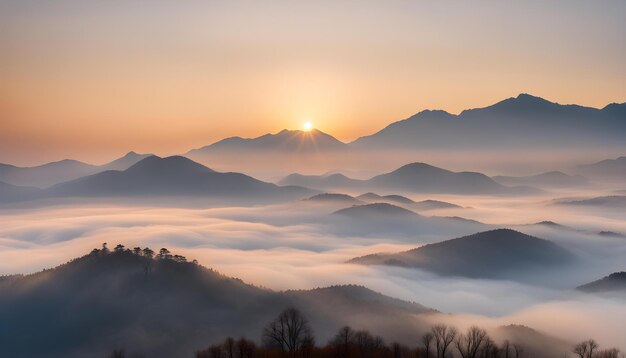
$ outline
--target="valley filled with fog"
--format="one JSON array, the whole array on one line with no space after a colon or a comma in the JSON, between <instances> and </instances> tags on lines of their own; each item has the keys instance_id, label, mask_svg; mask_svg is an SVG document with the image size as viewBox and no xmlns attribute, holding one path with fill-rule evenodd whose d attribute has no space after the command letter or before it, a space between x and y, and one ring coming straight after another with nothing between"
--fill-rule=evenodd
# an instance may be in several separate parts
<instances>
[{"instance_id":1,"label":"valley filled with fog","mask_svg":"<svg viewBox=\"0 0 626 358\"><path fill-rule=\"evenodd\" d=\"M571 204L587 198L616 197L621 188L609 182L588 180L561 186L535 180L533 190L526 193L508 192L451 194L440 188L431 192L416 192L407 187L371 182L323 186L298 194L301 198L287 198L276 202L264 199L254 203L180 195L176 197L100 195L96 197L53 197L4 203L0 209L0 274L31 273L56 266L108 243L112 246L166 248L226 275L275 291L306 290L336 285L361 285L387 296L418 303L443 313L419 321L445 322L463 328L476 324L491 330L511 324L524 325L571 343L593 336L600 344L626 349L626 331L622 317L626 315L623 295L598 295L581 292L577 287L622 269L626 251L626 206ZM552 242L576 259L572 264L529 268L515 260L523 260L524 252L509 252L501 247L486 247L473 264L503 275L466 275L468 269L443 274L426 268L387 264L362 265L352 259L375 254L395 254L430 244L502 228L506 228ZM360 322L375 333L382 328L375 322ZM331 332L317 332L320 337L330 338Z\"/></svg>"}]
</instances>

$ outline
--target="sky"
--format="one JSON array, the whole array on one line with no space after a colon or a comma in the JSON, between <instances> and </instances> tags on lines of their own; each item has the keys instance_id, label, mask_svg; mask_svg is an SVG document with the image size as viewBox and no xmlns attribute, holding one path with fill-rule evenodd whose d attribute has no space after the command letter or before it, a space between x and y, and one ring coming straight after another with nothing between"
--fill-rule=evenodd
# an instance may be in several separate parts
<instances>
[{"instance_id":1,"label":"sky","mask_svg":"<svg viewBox=\"0 0 626 358\"><path fill-rule=\"evenodd\" d=\"M100 164L131 150L167 155L181 153L233 135L249 137L285 129L300 129L305 121L345 142L369 134L424 109L444 109L456 114L464 109L486 106L524 91L553 101L602 107L609 103L626 101L626 1L498 1L212 1L184 0L180 1L0 0L0 162L27 166L69 157Z\"/></svg>"}]
</instances>

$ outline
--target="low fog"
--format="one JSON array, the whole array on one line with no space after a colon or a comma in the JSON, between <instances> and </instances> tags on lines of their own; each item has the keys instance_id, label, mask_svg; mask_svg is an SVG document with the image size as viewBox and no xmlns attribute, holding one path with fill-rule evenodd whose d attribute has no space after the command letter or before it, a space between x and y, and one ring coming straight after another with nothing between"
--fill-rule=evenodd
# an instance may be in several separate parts
<instances>
[{"instance_id":1,"label":"low fog","mask_svg":"<svg viewBox=\"0 0 626 358\"><path fill-rule=\"evenodd\" d=\"M120 243L128 247L147 246L156 250L165 247L229 276L238 277L246 282L276 290L306 289L341 284L360 284L389 296L419 303L445 313L437 318L462 327L475 323L493 329L501 325L523 324L573 343L592 336L604 346L617 346L626 350L626 328L619 318L626 316L623 299L598 297L574 291L575 287L622 269L626 253L626 239L598 235L599 230L626 233L623 218L612 210L573 208L555 204L551 196L511 198L441 195L406 195L415 200L435 199L459 204L462 208L429 210L401 225L396 222L386 226L384 217L375 225L338 217L334 212L347 206L335 203L313 203L298 201L266 206L211 208L149 206L122 202L92 204L62 201L18 208L5 206L0 210L0 274L27 273L49 268L84 254L106 242L111 246ZM417 269L382 266L364 266L345 263L352 258L379 252L393 253L498 227L507 227L554 242L580 257L581 265L545 285L530 285L512 281L443 277ZM538 223L549 220L563 226ZM558 197L570 195L564 191L553 195Z\"/></svg>"}]
</instances>

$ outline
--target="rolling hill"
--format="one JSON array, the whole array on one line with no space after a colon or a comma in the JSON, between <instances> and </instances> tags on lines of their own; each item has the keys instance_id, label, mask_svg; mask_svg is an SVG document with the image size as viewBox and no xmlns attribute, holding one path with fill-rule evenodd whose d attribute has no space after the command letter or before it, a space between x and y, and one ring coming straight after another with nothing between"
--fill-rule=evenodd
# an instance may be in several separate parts
<instances>
[{"instance_id":1,"label":"rolling hill","mask_svg":"<svg viewBox=\"0 0 626 358\"><path fill-rule=\"evenodd\" d=\"M387 265L420 268L443 275L461 276L475 278L508 279L522 279L529 275L542 274L546 270L555 269L570 265L576 262L577 258L566 250L549 241L531 236L509 229L496 229L424 246L404 252L393 254L375 254L352 259L351 263L370 265Z\"/></svg>"},{"instance_id":2,"label":"rolling hill","mask_svg":"<svg viewBox=\"0 0 626 358\"><path fill-rule=\"evenodd\" d=\"M568 175L562 172L555 171L529 176L497 176L491 177L498 183L509 186L516 186L521 185L539 187L567 187L580 186L588 184L587 179L579 175Z\"/></svg>"},{"instance_id":3,"label":"rolling hill","mask_svg":"<svg viewBox=\"0 0 626 358\"><path fill-rule=\"evenodd\" d=\"M622 293L626 294L626 272L615 272L605 277L595 281L577 287L577 289L583 291L593 293L608 293L606 292Z\"/></svg>"},{"instance_id":4,"label":"rolling hill","mask_svg":"<svg viewBox=\"0 0 626 358\"><path fill-rule=\"evenodd\" d=\"M601 208L626 209L626 195L613 195L611 196L606 196L590 198L586 199L574 200L560 200L556 202L561 205L580 206L587 206Z\"/></svg>"},{"instance_id":5,"label":"rolling hill","mask_svg":"<svg viewBox=\"0 0 626 358\"><path fill-rule=\"evenodd\" d=\"M497 195L510 194L535 193L538 191L525 187L517 187L511 188L499 184L484 174L473 172L454 172L436 167L423 163L412 163L403 166L391 172L373 177L367 181L368 186L378 188L389 190L415 192L438 193L471 194L493 194Z\"/></svg>"},{"instance_id":6,"label":"rolling hill","mask_svg":"<svg viewBox=\"0 0 626 358\"><path fill-rule=\"evenodd\" d=\"M309 195L315 192L308 189L296 187L280 187L270 183L263 182L243 174L237 173L223 173L214 171L189 159L178 156L163 158L151 156L140 161L124 171L111 170L56 185L46 190L45 194L51 197L114 197L161 196L165 197L180 196L190 196L201 197L280 200L297 199Z\"/></svg>"},{"instance_id":7,"label":"rolling hill","mask_svg":"<svg viewBox=\"0 0 626 358\"><path fill-rule=\"evenodd\" d=\"M391 172L378 175L366 180L352 179L339 174L332 176L306 176L298 174L292 174L283 179L278 183L309 187L319 189L334 188L358 190L369 189L396 192L435 193L446 193L470 195L474 194L501 195L512 195L535 194L541 193L541 191L532 187L522 186L510 187L502 185L485 175L477 172L455 172L433 166L428 164L416 162L405 165ZM398 196L388 195L384 197L386 201L393 201L397 203L409 204L408 198ZM432 206L427 203L421 203L425 206Z\"/></svg>"},{"instance_id":8,"label":"rolling hill","mask_svg":"<svg viewBox=\"0 0 626 358\"><path fill-rule=\"evenodd\" d=\"M613 180L619 180L623 181L626 176L626 155L618 158L605 160L596 163L578 166L576 169L581 174L594 178Z\"/></svg>"},{"instance_id":9,"label":"rolling hill","mask_svg":"<svg viewBox=\"0 0 626 358\"><path fill-rule=\"evenodd\" d=\"M361 325L362 320L370 323L368 329L388 336L387 324L403 332L419 330L419 315L434 312L420 305L393 299L359 286L336 286L306 291L279 292L258 288L168 253L156 258L122 249L108 253L98 250L58 267L30 275L0 277L0 341L3 357L105 357L114 349L124 348L129 355L138 354L151 357L192 357L194 351L229 335L256 337L265 325L285 308L296 307L309 317L317 337L326 341L344 324Z\"/></svg>"},{"instance_id":10,"label":"rolling hill","mask_svg":"<svg viewBox=\"0 0 626 358\"><path fill-rule=\"evenodd\" d=\"M93 165L74 160L68 159L33 167L21 167L5 164L0 164L0 181L13 185L24 186L30 186L44 188L58 183L109 170L125 170L139 161L151 155L148 154L138 154L134 152L129 152L124 156L104 165Z\"/></svg>"}]
</instances>

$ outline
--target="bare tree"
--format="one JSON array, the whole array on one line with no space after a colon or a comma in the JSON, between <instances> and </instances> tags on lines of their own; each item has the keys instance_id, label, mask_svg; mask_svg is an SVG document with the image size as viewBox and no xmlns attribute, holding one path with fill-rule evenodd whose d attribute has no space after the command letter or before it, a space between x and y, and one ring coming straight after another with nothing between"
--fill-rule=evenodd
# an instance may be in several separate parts
<instances>
[{"instance_id":1,"label":"bare tree","mask_svg":"<svg viewBox=\"0 0 626 358\"><path fill-rule=\"evenodd\" d=\"M517 344L513 344L513 349L515 354L515 358L521 358L522 354L523 354L523 350L522 346Z\"/></svg>"},{"instance_id":2,"label":"bare tree","mask_svg":"<svg viewBox=\"0 0 626 358\"><path fill-rule=\"evenodd\" d=\"M595 350L598 348L598 344L592 339L586 341L584 341L578 344L574 347L573 351L578 357L583 358L593 358Z\"/></svg>"},{"instance_id":3,"label":"bare tree","mask_svg":"<svg viewBox=\"0 0 626 358\"><path fill-rule=\"evenodd\" d=\"M226 338L223 344L223 347L227 358L235 358L235 340L231 337L227 337L229 338Z\"/></svg>"},{"instance_id":4,"label":"bare tree","mask_svg":"<svg viewBox=\"0 0 626 358\"><path fill-rule=\"evenodd\" d=\"M512 348L510 343L509 340L505 340L503 343L502 348L502 354L503 358L511 358L511 348Z\"/></svg>"},{"instance_id":5,"label":"bare tree","mask_svg":"<svg viewBox=\"0 0 626 358\"><path fill-rule=\"evenodd\" d=\"M450 345L454 340L457 334L457 331L455 327L449 327L445 325L434 325L431 330L434 337L437 351L437 358L445 358L447 350Z\"/></svg>"},{"instance_id":6,"label":"bare tree","mask_svg":"<svg viewBox=\"0 0 626 358\"><path fill-rule=\"evenodd\" d=\"M122 349L115 349L110 355L109 357L112 358L123 358L127 355L125 355L125 351Z\"/></svg>"},{"instance_id":7,"label":"bare tree","mask_svg":"<svg viewBox=\"0 0 626 358\"><path fill-rule=\"evenodd\" d=\"M459 335L455 341L456 347L459 352L463 358L476 358L481 348L484 348L485 343L489 339L485 330L475 326L471 326L468 330L466 334Z\"/></svg>"},{"instance_id":8,"label":"bare tree","mask_svg":"<svg viewBox=\"0 0 626 358\"><path fill-rule=\"evenodd\" d=\"M264 329L263 336L265 343L271 347L279 348L284 352L288 352L291 356L295 357L298 352L309 346L313 346L314 342L312 331L306 318L296 308L289 308L283 312Z\"/></svg>"},{"instance_id":9,"label":"bare tree","mask_svg":"<svg viewBox=\"0 0 626 358\"><path fill-rule=\"evenodd\" d=\"M430 350L431 344L434 338L434 336L432 333L428 332L422 336L422 342L424 346L426 357L427 358L431 357L430 356Z\"/></svg>"},{"instance_id":10,"label":"bare tree","mask_svg":"<svg viewBox=\"0 0 626 358\"><path fill-rule=\"evenodd\" d=\"M350 346L355 334L352 328L348 326L345 326L340 329L338 333L333 340L333 344L335 345L337 352L336 352L338 357L344 357L346 358L350 356Z\"/></svg>"},{"instance_id":11,"label":"bare tree","mask_svg":"<svg viewBox=\"0 0 626 358\"><path fill-rule=\"evenodd\" d=\"M620 354L620 350L615 348L611 348L613 349L609 349L598 351L594 356L594 358L619 358L624 356Z\"/></svg>"}]
</instances>

